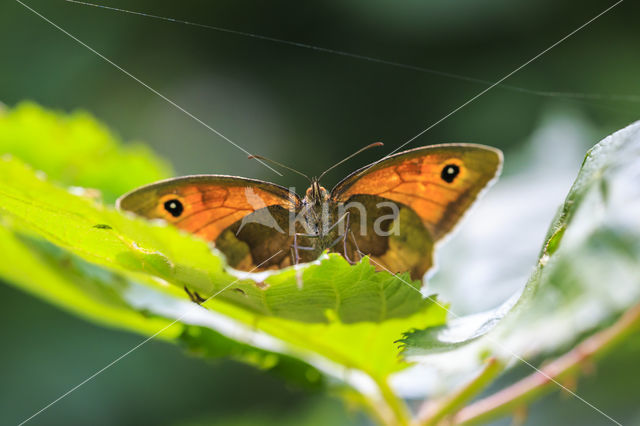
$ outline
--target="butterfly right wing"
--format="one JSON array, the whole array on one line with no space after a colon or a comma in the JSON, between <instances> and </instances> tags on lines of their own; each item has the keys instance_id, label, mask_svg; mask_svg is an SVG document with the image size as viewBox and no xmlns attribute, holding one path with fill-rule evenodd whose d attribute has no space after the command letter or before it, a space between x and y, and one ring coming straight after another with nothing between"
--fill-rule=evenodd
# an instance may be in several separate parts
<instances>
[{"instance_id":1,"label":"butterfly right wing","mask_svg":"<svg viewBox=\"0 0 640 426\"><path fill-rule=\"evenodd\" d=\"M499 174L502 162L502 152L494 148L473 144L443 144L417 148L392 155L357 171L340 182L332 191L332 199L338 204L364 206L366 215L354 208L350 217L352 223L346 246L347 256L358 258L358 252L370 255L373 262L380 268L395 272L409 271L413 279L421 278L432 266L434 245L452 230L483 189ZM393 218L379 223L386 224L389 229L375 229L376 219Z\"/></svg>"}]
</instances>

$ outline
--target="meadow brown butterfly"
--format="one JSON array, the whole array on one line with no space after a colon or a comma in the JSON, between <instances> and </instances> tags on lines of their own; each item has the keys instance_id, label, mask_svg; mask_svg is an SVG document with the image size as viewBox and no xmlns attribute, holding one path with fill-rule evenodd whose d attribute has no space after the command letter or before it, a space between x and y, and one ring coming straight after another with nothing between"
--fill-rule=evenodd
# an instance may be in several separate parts
<instances>
[{"instance_id":1,"label":"meadow brown butterfly","mask_svg":"<svg viewBox=\"0 0 640 426\"><path fill-rule=\"evenodd\" d=\"M389 156L356 171L337 184L330 192L320 185L319 178L312 178L304 198L281 186L262 181L223 175L199 175L174 178L144 186L122 196L116 203L119 208L147 218L160 218L215 245L226 257L230 267L243 270L277 269L315 259L326 250L339 253L352 263L367 254L377 267L396 273L408 271L413 279L420 279L432 265L434 244L448 234L484 188L498 175L502 162L502 151L491 147L472 144L442 144L417 148Z\"/></svg>"}]
</instances>

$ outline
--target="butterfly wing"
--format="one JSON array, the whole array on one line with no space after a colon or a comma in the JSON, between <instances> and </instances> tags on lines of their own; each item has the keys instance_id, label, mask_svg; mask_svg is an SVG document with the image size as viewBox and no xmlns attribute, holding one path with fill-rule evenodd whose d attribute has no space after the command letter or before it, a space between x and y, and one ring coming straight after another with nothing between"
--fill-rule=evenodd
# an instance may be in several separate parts
<instances>
[{"instance_id":1,"label":"butterfly wing","mask_svg":"<svg viewBox=\"0 0 640 426\"><path fill-rule=\"evenodd\" d=\"M226 255L230 265L242 269L249 269L268 260L266 267L277 265L289 254L287 227L288 212L296 210L300 204L299 196L278 185L261 181L230 176L216 175L197 175L169 179L144 186L122 196L117 201L118 208L129 211L150 219L159 218L215 244ZM281 235L278 240L274 232Z\"/></svg>"},{"instance_id":2,"label":"butterfly wing","mask_svg":"<svg viewBox=\"0 0 640 426\"><path fill-rule=\"evenodd\" d=\"M378 207L379 203L391 202L398 207L394 209L395 219L387 221L388 235L380 236L380 229L373 229L376 221L368 219L360 223L358 213L354 214L352 228L348 237L348 255L358 251L372 255L372 262L393 272L410 271L413 278L420 278L432 265L433 244L449 233L474 201L483 188L498 175L502 162L502 152L494 148L472 144L443 144L414 149L393 155L353 173L338 184L332 191L332 200L338 203L364 202L368 216L379 217L390 210Z\"/></svg>"}]
</instances>

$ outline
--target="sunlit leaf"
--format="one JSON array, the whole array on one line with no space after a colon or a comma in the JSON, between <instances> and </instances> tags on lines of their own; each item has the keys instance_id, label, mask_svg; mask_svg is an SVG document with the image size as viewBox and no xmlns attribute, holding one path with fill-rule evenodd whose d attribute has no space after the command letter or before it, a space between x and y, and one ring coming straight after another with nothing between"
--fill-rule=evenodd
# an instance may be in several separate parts
<instances>
[{"instance_id":1,"label":"sunlit leaf","mask_svg":"<svg viewBox=\"0 0 640 426\"><path fill-rule=\"evenodd\" d=\"M440 325L445 322L445 308L419 293L421 282L410 280L407 274L398 276L376 271L366 258L353 266L337 254L326 255L314 263L274 272L251 274L228 270L223 257L207 243L163 223L154 223L119 212L85 191L65 188L62 184L90 186L110 195L131 184L115 185L111 178L123 170L103 166L93 150L74 147L64 156L40 159L31 141L50 140L41 132L30 136L20 150L8 142L1 146L5 153L0 162L0 247L12 255L0 268L0 278L88 319L182 344L191 352L207 357L232 357L275 372L294 382L313 387L323 386L328 381L342 388L344 383L376 400L381 397L375 389L385 387L388 376L409 366L398 355L397 340L409 329ZM74 133L79 121L88 127L85 138L108 133L85 116L71 118L40 111L36 106L26 106L14 113L10 135L20 134L20 124L32 123L20 115L31 117L35 129L53 125L61 140L77 141L64 132ZM76 162L92 162L95 168L89 173L65 173ZM199 306L189 300L183 287L212 299ZM128 156L112 141L107 144L114 158ZM141 172L144 181L154 174ZM26 164L25 159L34 163L37 167Z\"/></svg>"},{"instance_id":2,"label":"sunlit leaf","mask_svg":"<svg viewBox=\"0 0 640 426\"><path fill-rule=\"evenodd\" d=\"M79 111L69 115L61 113L49 111L33 103L25 102L12 109L4 110L0 113L0 153L10 153L39 170L44 171L53 180L62 184L99 189L107 202L112 202L123 193L141 185L171 176L171 169L167 163L156 156L144 145L138 142L123 145L117 137L88 113Z\"/></svg>"},{"instance_id":3,"label":"sunlit leaf","mask_svg":"<svg viewBox=\"0 0 640 426\"><path fill-rule=\"evenodd\" d=\"M395 277L385 272L377 272L365 261L351 267L341 256L332 255L301 270L290 269L274 274L241 275L248 278L236 278L224 269L224 260L205 243L166 225L153 225L141 219L128 217L110 208L82 198L54 186L16 159L4 156L0 170L0 212L23 227L72 252L91 262L131 272L144 273L166 281L181 289L186 286L199 292L205 298L211 295L258 314L280 317L309 322L327 322L329 310L342 322L383 321L389 318L407 317L427 307L430 303L418 293L419 282L410 282L407 277Z\"/></svg>"}]
</instances>

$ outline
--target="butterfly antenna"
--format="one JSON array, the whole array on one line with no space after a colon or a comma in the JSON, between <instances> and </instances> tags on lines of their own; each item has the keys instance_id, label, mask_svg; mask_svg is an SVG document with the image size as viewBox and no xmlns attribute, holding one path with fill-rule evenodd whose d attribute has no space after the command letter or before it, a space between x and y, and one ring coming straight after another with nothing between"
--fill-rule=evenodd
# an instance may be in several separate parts
<instances>
[{"instance_id":1,"label":"butterfly antenna","mask_svg":"<svg viewBox=\"0 0 640 426\"><path fill-rule=\"evenodd\" d=\"M304 177L308 180L311 181L311 180L308 176L301 172L278 162L262 156L258 155L249 155L248 158L251 159L262 160L283 168L298 174Z\"/></svg>"},{"instance_id":2,"label":"butterfly antenna","mask_svg":"<svg viewBox=\"0 0 640 426\"><path fill-rule=\"evenodd\" d=\"M362 148L345 158L340 161L324 171L318 178L319 181L325 174L333 169L338 166L352 158L364 151L373 147L383 146L384 144L381 142L375 142L373 143L368 145Z\"/></svg>"}]
</instances>

